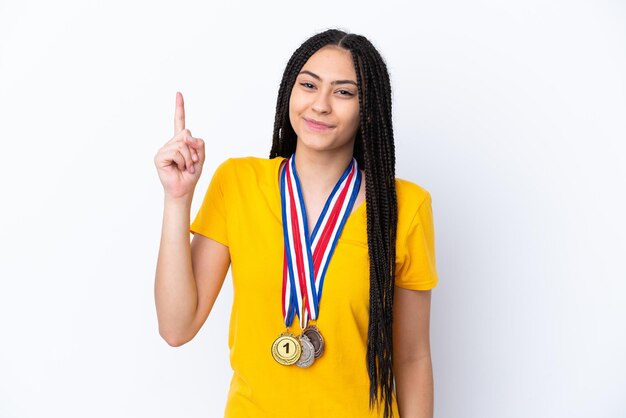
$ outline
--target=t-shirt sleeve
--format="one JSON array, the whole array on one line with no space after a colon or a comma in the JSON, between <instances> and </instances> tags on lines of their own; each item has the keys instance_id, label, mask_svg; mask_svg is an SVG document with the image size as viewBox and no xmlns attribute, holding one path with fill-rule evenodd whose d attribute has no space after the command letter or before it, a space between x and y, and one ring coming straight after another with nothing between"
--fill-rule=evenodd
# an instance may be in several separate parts
<instances>
[{"instance_id":1,"label":"t-shirt sleeve","mask_svg":"<svg viewBox=\"0 0 626 418\"><path fill-rule=\"evenodd\" d=\"M434 288L438 282L438 277L436 267L434 229L432 207L432 201L430 193L426 191L426 197L419 206L411 222L404 240L403 246L401 246L400 263L397 267L396 272L396 286L408 289L417 290L428 290Z\"/></svg>"},{"instance_id":2,"label":"t-shirt sleeve","mask_svg":"<svg viewBox=\"0 0 626 418\"><path fill-rule=\"evenodd\" d=\"M190 226L190 232L194 234L198 233L214 240L228 246L227 217L226 201L224 192L226 189L224 184L228 164L230 160L225 160L216 170L210 182L202 203L193 221Z\"/></svg>"}]
</instances>

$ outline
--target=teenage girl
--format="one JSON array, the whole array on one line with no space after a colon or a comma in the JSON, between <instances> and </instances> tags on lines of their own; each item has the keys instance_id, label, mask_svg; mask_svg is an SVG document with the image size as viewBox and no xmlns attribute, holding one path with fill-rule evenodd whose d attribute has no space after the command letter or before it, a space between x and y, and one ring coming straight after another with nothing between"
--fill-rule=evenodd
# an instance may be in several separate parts
<instances>
[{"instance_id":1,"label":"teenage girl","mask_svg":"<svg viewBox=\"0 0 626 418\"><path fill-rule=\"evenodd\" d=\"M173 347L191 341L206 320L231 266L234 294L228 341L233 372L225 413L226 417L433 417L433 382L429 335L431 289L437 285L431 193L414 183L396 178L389 74L381 56L366 37L331 29L310 38L295 51L288 62L279 88L270 158L230 158L217 167L194 221L190 223L191 200L205 160L205 142L186 129L183 96L177 92L174 137L157 152L154 161L165 192L164 214L155 283L155 296L160 335Z\"/></svg>"}]
</instances>

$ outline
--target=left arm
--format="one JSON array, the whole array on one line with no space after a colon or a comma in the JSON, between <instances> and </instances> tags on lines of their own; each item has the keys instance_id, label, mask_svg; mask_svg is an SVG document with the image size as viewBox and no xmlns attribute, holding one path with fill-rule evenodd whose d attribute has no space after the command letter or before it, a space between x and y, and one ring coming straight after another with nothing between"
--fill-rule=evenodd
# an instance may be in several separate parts
<instances>
[{"instance_id":1,"label":"left arm","mask_svg":"<svg viewBox=\"0 0 626 418\"><path fill-rule=\"evenodd\" d=\"M400 418L433 418L434 399L433 376L430 348L429 332L431 291L412 290L395 287L394 294L394 322L393 329L394 341L393 366L395 378L397 400Z\"/></svg>"}]
</instances>

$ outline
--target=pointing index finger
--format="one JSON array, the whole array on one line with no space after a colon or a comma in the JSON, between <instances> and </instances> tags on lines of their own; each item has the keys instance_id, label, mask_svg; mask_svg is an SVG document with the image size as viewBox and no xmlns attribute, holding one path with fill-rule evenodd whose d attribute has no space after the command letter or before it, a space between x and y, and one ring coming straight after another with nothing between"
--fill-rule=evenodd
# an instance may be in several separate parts
<instances>
[{"instance_id":1,"label":"pointing index finger","mask_svg":"<svg viewBox=\"0 0 626 418\"><path fill-rule=\"evenodd\" d=\"M175 119L174 124L175 122L175 130L174 135L178 134L181 130L185 129L185 117L184 102L182 94L183 93L177 92L176 95Z\"/></svg>"}]
</instances>

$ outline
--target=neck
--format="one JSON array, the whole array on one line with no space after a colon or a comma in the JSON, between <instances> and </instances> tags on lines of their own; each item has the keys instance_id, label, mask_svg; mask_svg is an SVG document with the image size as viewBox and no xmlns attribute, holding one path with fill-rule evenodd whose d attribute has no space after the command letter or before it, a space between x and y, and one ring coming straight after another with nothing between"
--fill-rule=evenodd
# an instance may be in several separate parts
<instances>
[{"instance_id":1,"label":"neck","mask_svg":"<svg viewBox=\"0 0 626 418\"><path fill-rule=\"evenodd\" d=\"M335 185L342 174L351 162L353 155L352 149L347 149L339 151L325 152L312 151L304 147L299 147L296 152L295 160L298 176L305 190L325 192L331 190Z\"/></svg>"}]
</instances>

